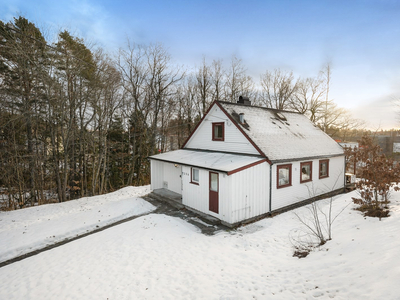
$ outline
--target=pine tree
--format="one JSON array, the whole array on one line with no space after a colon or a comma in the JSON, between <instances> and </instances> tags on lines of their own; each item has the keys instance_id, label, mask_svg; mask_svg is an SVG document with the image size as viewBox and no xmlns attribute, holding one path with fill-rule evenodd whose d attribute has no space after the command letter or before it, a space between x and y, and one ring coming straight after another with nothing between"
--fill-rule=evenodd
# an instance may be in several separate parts
<instances>
[{"instance_id":1,"label":"pine tree","mask_svg":"<svg viewBox=\"0 0 400 300\"><path fill-rule=\"evenodd\" d=\"M29 191L28 201L32 206L38 199L37 186L42 184L38 183L38 171L39 143L37 131L44 108L43 77L43 70L46 65L46 42L40 30L32 23L23 17L19 17L6 24L0 21L0 70L2 85L1 83L0 92L4 95L3 103L11 115L18 115L23 118L23 125L26 135L26 146L22 152L15 152L15 164L22 166L27 162L28 169L23 172L27 172Z\"/></svg>"}]
</instances>

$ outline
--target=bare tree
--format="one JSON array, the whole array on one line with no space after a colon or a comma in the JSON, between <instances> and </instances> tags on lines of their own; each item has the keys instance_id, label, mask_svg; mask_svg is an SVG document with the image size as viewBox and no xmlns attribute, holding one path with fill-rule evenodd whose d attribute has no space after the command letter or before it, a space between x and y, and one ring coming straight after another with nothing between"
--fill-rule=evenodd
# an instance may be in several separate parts
<instances>
[{"instance_id":1,"label":"bare tree","mask_svg":"<svg viewBox=\"0 0 400 300\"><path fill-rule=\"evenodd\" d=\"M213 60L211 70L211 75L212 89L213 95L212 99L213 101L218 100L225 100L224 96L223 95L225 80L224 73L225 73L222 67L222 61L220 60Z\"/></svg>"},{"instance_id":2,"label":"bare tree","mask_svg":"<svg viewBox=\"0 0 400 300\"><path fill-rule=\"evenodd\" d=\"M274 72L266 71L261 77L260 83L262 88L263 93L262 100L265 106L271 108L284 110L290 108L290 104L292 103L298 87L298 82L294 80L293 72L284 72L279 69L275 69Z\"/></svg>"},{"instance_id":3,"label":"bare tree","mask_svg":"<svg viewBox=\"0 0 400 300\"><path fill-rule=\"evenodd\" d=\"M319 77L317 78L311 78L299 79L297 83L297 87L296 91L291 99L290 104L290 108L300 113L308 116L310 120L314 123L318 123L324 105L323 98L325 92L323 79Z\"/></svg>"},{"instance_id":4,"label":"bare tree","mask_svg":"<svg viewBox=\"0 0 400 300\"><path fill-rule=\"evenodd\" d=\"M171 60L170 56L164 48L159 44L149 46L146 53L147 65L149 72L146 84L147 92L146 99L147 97L147 108L151 110L150 117L151 130L150 145L150 154L154 154L156 148L157 126L159 125L164 126L164 122L159 123L159 121L164 121L159 117L162 116L162 112L167 108L167 99L171 94L173 85L183 78L184 74L179 68L171 66Z\"/></svg>"},{"instance_id":5,"label":"bare tree","mask_svg":"<svg viewBox=\"0 0 400 300\"><path fill-rule=\"evenodd\" d=\"M116 63L121 74L124 90L126 94L125 103L125 109L128 109L128 115L143 109L145 89L145 82L148 75L148 71L146 63L146 49L142 46L134 44L128 40L127 45L127 50L121 49L120 48Z\"/></svg>"},{"instance_id":6,"label":"bare tree","mask_svg":"<svg viewBox=\"0 0 400 300\"><path fill-rule=\"evenodd\" d=\"M333 224L337 218L345 209L350 203L340 209L337 213L333 215L333 197L331 197L325 200L314 201L305 207L306 213L302 214L295 212L294 214L297 218L303 227L299 230L293 230L290 237L295 249L294 256L301 257L307 256L309 252L316 247L322 246L328 241L332 239L332 228ZM307 185L308 192L310 198L315 198L317 191L314 185ZM335 182L331 190L332 192L336 189L338 182L342 181L342 171L339 172ZM326 205L326 209L322 207Z\"/></svg>"},{"instance_id":7,"label":"bare tree","mask_svg":"<svg viewBox=\"0 0 400 300\"><path fill-rule=\"evenodd\" d=\"M97 145L94 151L95 155L93 155L93 165L92 188L93 194L103 194L106 190L106 184L108 180L107 166L109 165L108 158L108 133L112 122L112 118L117 109L121 107L122 99L120 92L120 75L117 71L110 58L100 50L95 53L94 59L97 67L93 80L94 84L95 96L92 100L92 106L95 126L93 131L97 133Z\"/></svg>"},{"instance_id":8,"label":"bare tree","mask_svg":"<svg viewBox=\"0 0 400 300\"><path fill-rule=\"evenodd\" d=\"M197 84L197 88L199 96L199 100L201 104L201 110L202 108L201 114L204 115L207 109L211 102L212 97L211 92L212 83L211 72L210 67L206 64L205 57L203 57L202 65L201 66L197 71L196 76Z\"/></svg>"},{"instance_id":9,"label":"bare tree","mask_svg":"<svg viewBox=\"0 0 400 300\"><path fill-rule=\"evenodd\" d=\"M327 132L329 126L335 123L343 112L342 110L337 108L337 105L332 101L334 100L329 99L329 95L331 79L331 64L329 63L328 62L322 73L324 77L325 85L325 100L323 108L321 124L321 126L324 132Z\"/></svg>"},{"instance_id":10,"label":"bare tree","mask_svg":"<svg viewBox=\"0 0 400 300\"><path fill-rule=\"evenodd\" d=\"M332 122L327 122L328 126L327 133L331 136L339 137L341 140L345 141L351 135L353 131L365 127L366 121L354 118L352 114L347 110L342 108L338 108L334 106L333 110L334 111L327 116L331 118ZM338 116L338 118L335 117Z\"/></svg>"},{"instance_id":11,"label":"bare tree","mask_svg":"<svg viewBox=\"0 0 400 300\"><path fill-rule=\"evenodd\" d=\"M195 120L196 116L195 115L195 108L197 103L198 105L198 101L196 104L196 94L195 81L193 77L187 75L186 79L183 84L183 94L182 103L181 105L183 109L182 115L186 116L187 126L187 136L191 133ZM198 110L198 118L199 120L201 116L201 112L199 108ZM181 144L179 141L179 146L183 145L183 140Z\"/></svg>"},{"instance_id":12,"label":"bare tree","mask_svg":"<svg viewBox=\"0 0 400 300\"><path fill-rule=\"evenodd\" d=\"M254 89L254 85L253 81L251 77L246 75L246 70L242 63L242 60L232 55L231 64L228 71L226 76L225 89L225 97L226 101L235 102L237 101L240 95L248 96L250 92Z\"/></svg>"},{"instance_id":13,"label":"bare tree","mask_svg":"<svg viewBox=\"0 0 400 300\"><path fill-rule=\"evenodd\" d=\"M330 64L328 64L320 73L318 77L314 78L298 79L296 91L293 95L290 105L290 109L298 112L304 114L309 117L312 122L318 125L327 133L332 136L336 136L340 134L345 138L347 133L352 130L363 126L364 122L353 118L349 111L339 107L332 99L329 99L329 93L331 78L331 69Z\"/></svg>"},{"instance_id":14,"label":"bare tree","mask_svg":"<svg viewBox=\"0 0 400 300\"><path fill-rule=\"evenodd\" d=\"M121 111L124 120L130 120L130 124L126 124L128 131L128 144L127 151L129 151L129 158L127 162L128 175L126 184L132 184L137 166L137 162L145 143L147 116L148 112L145 108L146 104L146 82L149 75L149 71L147 65L146 48L132 43L128 40L127 45L127 50L120 49L117 59L117 66L122 78L123 94L123 108Z\"/></svg>"}]
</instances>

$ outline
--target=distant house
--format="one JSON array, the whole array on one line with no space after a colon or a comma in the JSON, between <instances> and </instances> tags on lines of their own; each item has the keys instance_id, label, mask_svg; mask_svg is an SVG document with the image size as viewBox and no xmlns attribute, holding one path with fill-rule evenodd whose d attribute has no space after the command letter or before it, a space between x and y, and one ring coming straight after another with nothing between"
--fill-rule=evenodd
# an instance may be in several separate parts
<instances>
[{"instance_id":1,"label":"distant house","mask_svg":"<svg viewBox=\"0 0 400 300\"><path fill-rule=\"evenodd\" d=\"M305 116L297 113L252 106L247 98L241 96L238 103L215 101L184 144L182 149L151 156L151 190L166 189L181 195L183 205L218 218L227 225L233 225L243 221L284 209L313 197L344 188L345 158L342 147L316 126Z\"/></svg>"},{"instance_id":2,"label":"distant house","mask_svg":"<svg viewBox=\"0 0 400 300\"><path fill-rule=\"evenodd\" d=\"M359 148L359 143L357 142L339 142L339 145L344 148L348 148L352 149Z\"/></svg>"}]
</instances>

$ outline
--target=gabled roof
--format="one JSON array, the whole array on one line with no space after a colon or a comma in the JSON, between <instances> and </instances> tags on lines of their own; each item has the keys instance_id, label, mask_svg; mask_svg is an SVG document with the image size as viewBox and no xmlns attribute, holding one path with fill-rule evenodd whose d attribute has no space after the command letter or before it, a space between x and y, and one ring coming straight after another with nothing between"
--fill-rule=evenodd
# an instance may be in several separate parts
<instances>
[{"instance_id":1,"label":"gabled roof","mask_svg":"<svg viewBox=\"0 0 400 300\"><path fill-rule=\"evenodd\" d=\"M297 160L298 159L309 159L321 157L327 157L343 155L343 150L341 146L314 124L305 116L298 113L232 103L228 102L217 101L216 103L241 130L266 156L271 162ZM244 114L244 122L240 123L239 114Z\"/></svg>"}]
</instances>

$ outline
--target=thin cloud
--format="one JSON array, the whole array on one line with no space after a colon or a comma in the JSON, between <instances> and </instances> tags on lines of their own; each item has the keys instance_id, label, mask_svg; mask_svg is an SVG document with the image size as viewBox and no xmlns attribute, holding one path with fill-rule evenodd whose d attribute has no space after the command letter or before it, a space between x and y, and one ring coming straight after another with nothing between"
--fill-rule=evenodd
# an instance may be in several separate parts
<instances>
[{"instance_id":1,"label":"thin cloud","mask_svg":"<svg viewBox=\"0 0 400 300\"><path fill-rule=\"evenodd\" d=\"M366 128L374 130L381 129L385 130L398 128L400 124L399 120L400 112L397 105L392 96L387 96L381 98L377 100L361 106L351 109L351 111L356 118L361 119L366 121Z\"/></svg>"}]
</instances>

